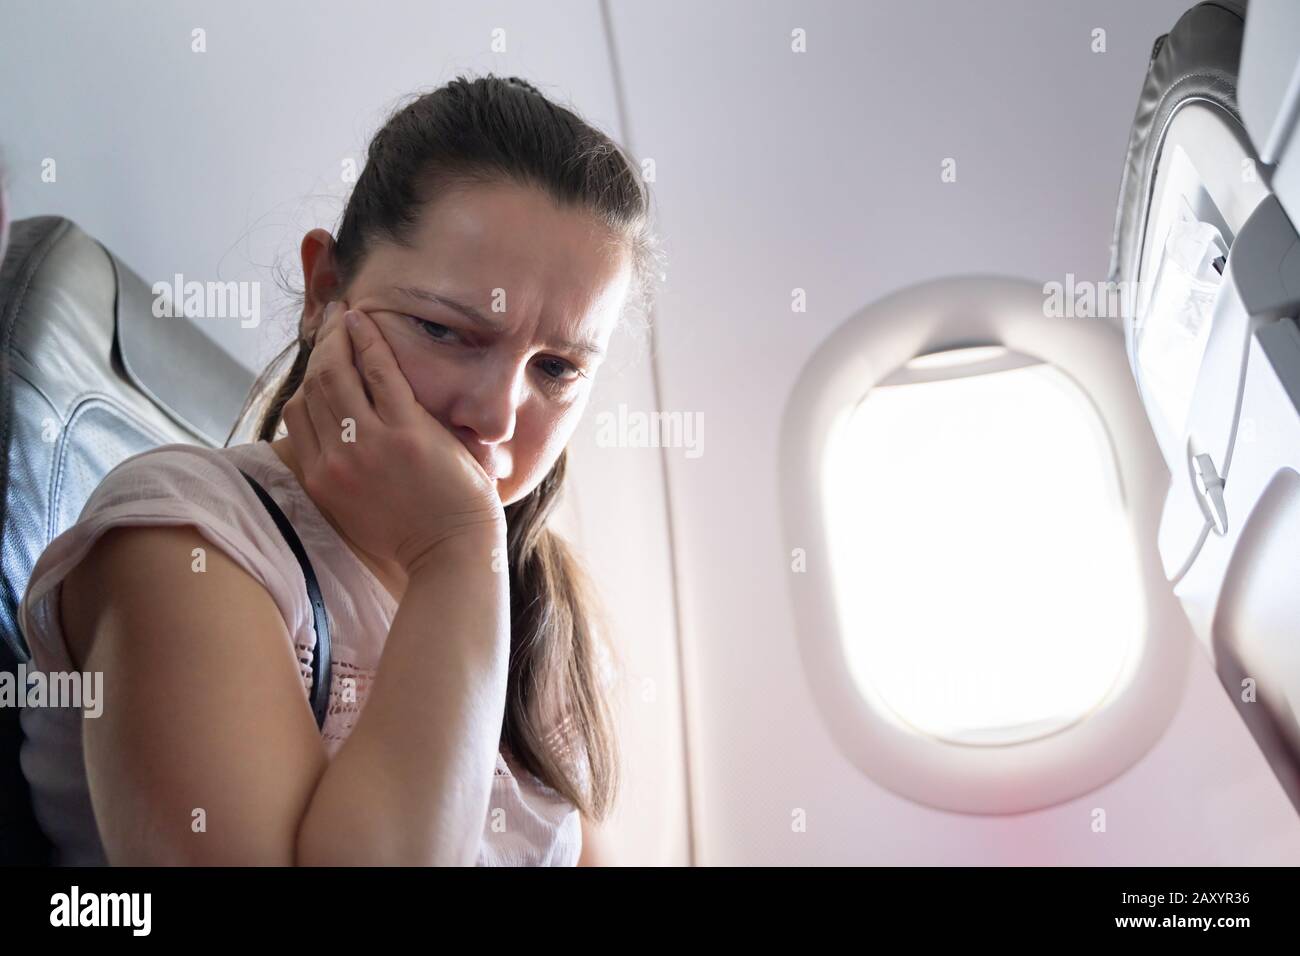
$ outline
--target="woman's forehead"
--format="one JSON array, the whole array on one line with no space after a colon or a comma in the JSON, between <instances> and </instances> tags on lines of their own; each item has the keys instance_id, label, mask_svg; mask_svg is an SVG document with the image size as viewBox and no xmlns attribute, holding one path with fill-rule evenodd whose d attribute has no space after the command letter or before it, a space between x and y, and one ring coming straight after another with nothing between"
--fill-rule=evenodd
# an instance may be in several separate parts
<instances>
[{"instance_id":1,"label":"woman's forehead","mask_svg":"<svg viewBox=\"0 0 1300 956\"><path fill-rule=\"evenodd\" d=\"M542 190L507 184L493 184L455 189L427 204L413 234L412 252L424 260L437 260L449 269L490 283L495 275L521 283L532 277L558 276L569 285L590 276L602 277L615 272L624 252L623 245L590 212L560 206Z\"/></svg>"},{"instance_id":2,"label":"woman's forehead","mask_svg":"<svg viewBox=\"0 0 1300 956\"><path fill-rule=\"evenodd\" d=\"M474 193L456 192L433 204L412 234L410 246L386 245L382 254L370 257L371 277L382 286L429 291L489 314L550 316L573 332L584 325L590 334L617 320L631 277L629 249L611 238L608 230L585 213L560 208L538 190L487 187Z\"/></svg>"}]
</instances>

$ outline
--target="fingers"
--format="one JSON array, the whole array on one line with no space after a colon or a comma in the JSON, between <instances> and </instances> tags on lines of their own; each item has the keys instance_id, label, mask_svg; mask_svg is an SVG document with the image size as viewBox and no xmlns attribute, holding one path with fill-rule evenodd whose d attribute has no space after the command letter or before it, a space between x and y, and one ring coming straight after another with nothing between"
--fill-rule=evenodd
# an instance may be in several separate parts
<instances>
[{"instance_id":1,"label":"fingers","mask_svg":"<svg viewBox=\"0 0 1300 956\"><path fill-rule=\"evenodd\" d=\"M334 381L341 376L335 360L339 338L330 334L337 330L339 313L343 310L341 303L330 303L326 310L326 317L318 330L301 386L305 406L321 452L337 447L342 441L343 418L334 404Z\"/></svg>"},{"instance_id":2,"label":"fingers","mask_svg":"<svg viewBox=\"0 0 1300 956\"><path fill-rule=\"evenodd\" d=\"M374 414L361 377L355 364L351 338L343 324L343 315L347 309L347 302L331 303L331 312L318 337L310 362L316 362L316 375L324 401L321 408L333 414L333 426L341 439L345 422L349 417L354 423L354 431L364 429L373 419Z\"/></svg>"},{"instance_id":3,"label":"fingers","mask_svg":"<svg viewBox=\"0 0 1300 956\"><path fill-rule=\"evenodd\" d=\"M306 372L296 389L281 409L281 417L286 427L288 437L296 458L304 470L315 467L321 453L320 442L308 409L305 392ZM328 307L326 311L328 316L330 311ZM309 356L308 368L311 365Z\"/></svg>"},{"instance_id":4,"label":"fingers","mask_svg":"<svg viewBox=\"0 0 1300 956\"><path fill-rule=\"evenodd\" d=\"M351 349L356 356L378 417L387 424L394 425L400 424L413 408L418 407L414 394L386 340L373 320L363 311L353 310L349 313L357 317L356 328L351 330Z\"/></svg>"}]
</instances>

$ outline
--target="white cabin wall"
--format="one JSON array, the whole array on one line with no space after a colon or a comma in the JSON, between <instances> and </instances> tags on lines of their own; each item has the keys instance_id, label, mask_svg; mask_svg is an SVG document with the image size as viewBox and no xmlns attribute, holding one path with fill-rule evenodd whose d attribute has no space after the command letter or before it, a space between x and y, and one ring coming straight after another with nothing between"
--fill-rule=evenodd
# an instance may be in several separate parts
<instances>
[{"instance_id":1,"label":"white cabin wall","mask_svg":"<svg viewBox=\"0 0 1300 956\"><path fill-rule=\"evenodd\" d=\"M942 275L991 272L1047 281L1104 280L1126 143L1155 37L1170 29L1191 0L1046 4L1036 2L764 3L672 1L650 5L614 4L614 35L628 97L632 148L657 160L659 202L675 250L670 291L658 314L664 409L700 411L706 423L704 456L667 455L684 630L691 743L695 747L698 861L703 864L1293 864L1300 859L1300 823L1198 648L1182 708L1163 740L1131 771L1099 790L1052 809L1013 817L979 818L930 809L907 801L865 777L838 753L810 697L798 656L778 509L777 433L787 396L805 360L841 321L896 289ZM1091 808L1107 808L1108 833L1092 833ZM957 158L957 183L940 183L940 162ZM806 30L807 53L790 52L794 28ZM791 312L795 287L807 290L807 313ZM1106 29L1107 52L1091 52L1092 30ZM793 809L807 812L807 833L792 833Z\"/></svg>"}]
</instances>

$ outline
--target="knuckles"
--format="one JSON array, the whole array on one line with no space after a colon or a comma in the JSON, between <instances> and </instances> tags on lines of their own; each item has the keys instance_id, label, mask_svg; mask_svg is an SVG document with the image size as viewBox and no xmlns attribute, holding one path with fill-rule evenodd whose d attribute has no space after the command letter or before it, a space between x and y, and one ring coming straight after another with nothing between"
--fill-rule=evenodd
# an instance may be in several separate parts
<instances>
[{"instance_id":1,"label":"knuckles","mask_svg":"<svg viewBox=\"0 0 1300 956\"><path fill-rule=\"evenodd\" d=\"M353 497L359 490L359 475L364 468L363 464L355 460L357 456L356 447L349 445L340 449L330 448L323 450L313 469L306 475L309 493L322 495L325 500L336 496Z\"/></svg>"}]
</instances>

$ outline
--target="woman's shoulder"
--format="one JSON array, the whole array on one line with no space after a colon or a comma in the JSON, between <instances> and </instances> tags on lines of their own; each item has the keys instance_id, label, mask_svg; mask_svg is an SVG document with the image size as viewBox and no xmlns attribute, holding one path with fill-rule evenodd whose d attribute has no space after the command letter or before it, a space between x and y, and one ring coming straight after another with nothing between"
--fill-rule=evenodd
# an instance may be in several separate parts
<instances>
[{"instance_id":1,"label":"woman's shoulder","mask_svg":"<svg viewBox=\"0 0 1300 956\"><path fill-rule=\"evenodd\" d=\"M278 538L274 525L245 476L251 477L264 488L278 479L267 458L275 455L267 443L252 443L223 447L170 443L154 447L125 458L107 472L85 502L76 523L105 519L116 514L136 513L178 517L189 516L211 523L219 523L261 542L264 533L272 542Z\"/></svg>"},{"instance_id":2,"label":"woman's shoulder","mask_svg":"<svg viewBox=\"0 0 1300 956\"><path fill-rule=\"evenodd\" d=\"M213 447L180 443L169 443L150 448L123 459L107 472L88 500L88 504L108 498L128 500L214 490L218 489L227 494L231 485L241 483L239 471L260 458L255 445L248 444L225 447Z\"/></svg>"},{"instance_id":3,"label":"woman's shoulder","mask_svg":"<svg viewBox=\"0 0 1300 956\"><path fill-rule=\"evenodd\" d=\"M34 657L43 649L54 659L63 659L61 634L57 618L58 586L110 529L125 526L193 526L209 545L220 548L272 594L293 632L305 613L295 577L296 561L280 533L240 471L253 472L268 450L249 445L215 448L176 443L157 446L122 460L106 473L87 500L76 521L53 538L39 556L29 578L20 610L20 619Z\"/></svg>"},{"instance_id":4,"label":"woman's shoulder","mask_svg":"<svg viewBox=\"0 0 1300 956\"><path fill-rule=\"evenodd\" d=\"M74 540L98 535L111 526L122 524L189 524L232 555L270 589L286 585L277 569L296 563L270 513L247 480L246 474L264 488L272 474L265 456L275 454L265 443L218 447L173 443L160 445L124 459L108 472L92 493L70 531Z\"/></svg>"}]
</instances>

